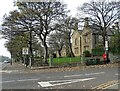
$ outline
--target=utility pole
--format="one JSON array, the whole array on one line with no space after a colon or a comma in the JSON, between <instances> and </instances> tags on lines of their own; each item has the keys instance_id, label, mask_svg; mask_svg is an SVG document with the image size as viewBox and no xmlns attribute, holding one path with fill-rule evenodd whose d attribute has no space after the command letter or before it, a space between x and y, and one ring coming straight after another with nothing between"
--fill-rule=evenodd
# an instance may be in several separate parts
<instances>
[{"instance_id":1,"label":"utility pole","mask_svg":"<svg viewBox=\"0 0 120 91\"><path fill-rule=\"evenodd\" d=\"M10 63L12 66L12 59L13 61L12 53L13 55L12 50L12 42L11 44L11 58ZM12 41L12 30L10 35L11 43Z\"/></svg>"}]
</instances>

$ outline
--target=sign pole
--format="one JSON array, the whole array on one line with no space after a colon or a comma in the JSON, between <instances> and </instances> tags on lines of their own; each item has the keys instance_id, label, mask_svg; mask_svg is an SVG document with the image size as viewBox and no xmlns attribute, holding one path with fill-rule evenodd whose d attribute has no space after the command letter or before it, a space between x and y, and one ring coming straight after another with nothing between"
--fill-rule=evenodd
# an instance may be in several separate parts
<instances>
[{"instance_id":1,"label":"sign pole","mask_svg":"<svg viewBox=\"0 0 120 91\"><path fill-rule=\"evenodd\" d=\"M22 53L24 56L24 63L27 67L27 60L28 62L27 57L26 55L28 55L29 51L29 49L27 47L22 49Z\"/></svg>"},{"instance_id":2,"label":"sign pole","mask_svg":"<svg viewBox=\"0 0 120 91\"><path fill-rule=\"evenodd\" d=\"M108 48L108 40L106 40L105 43L105 48L106 58L106 62L109 63L109 59Z\"/></svg>"}]
</instances>

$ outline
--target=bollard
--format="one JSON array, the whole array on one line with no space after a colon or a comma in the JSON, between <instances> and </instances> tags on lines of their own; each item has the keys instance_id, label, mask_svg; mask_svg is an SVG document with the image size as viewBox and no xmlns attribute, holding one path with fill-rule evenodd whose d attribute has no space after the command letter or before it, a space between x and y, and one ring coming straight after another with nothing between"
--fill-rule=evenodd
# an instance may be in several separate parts
<instances>
[{"instance_id":1,"label":"bollard","mask_svg":"<svg viewBox=\"0 0 120 91\"><path fill-rule=\"evenodd\" d=\"M84 65L85 63L85 58L83 54L81 56L81 64Z\"/></svg>"},{"instance_id":2,"label":"bollard","mask_svg":"<svg viewBox=\"0 0 120 91\"><path fill-rule=\"evenodd\" d=\"M85 62L85 58L83 54L81 56L81 64L82 70L85 70L86 67Z\"/></svg>"}]
</instances>

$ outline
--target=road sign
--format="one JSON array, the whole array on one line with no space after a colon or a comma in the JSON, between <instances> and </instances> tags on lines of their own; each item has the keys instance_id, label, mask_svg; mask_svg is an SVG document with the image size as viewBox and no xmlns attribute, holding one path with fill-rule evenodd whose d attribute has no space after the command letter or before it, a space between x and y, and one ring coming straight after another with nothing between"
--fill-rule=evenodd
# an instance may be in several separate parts
<instances>
[{"instance_id":1,"label":"road sign","mask_svg":"<svg viewBox=\"0 0 120 91\"><path fill-rule=\"evenodd\" d=\"M107 56L108 55L104 54L102 56L105 60Z\"/></svg>"},{"instance_id":2,"label":"road sign","mask_svg":"<svg viewBox=\"0 0 120 91\"><path fill-rule=\"evenodd\" d=\"M27 47L22 49L22 54L27 55L29 50Z\"/></svg>"},{"instance_id":3,"label":"road sign","mask_svg":"<svg viewBox=\"0 0 120 91\"><path fill-rule=\"evenodd\" d=\"M108 45L108 41L105 41L105 46L107 49Z\"/></svg>"},{"instance_id":4,"label":"road sign","mask_svg":"<svg viewBox=\"0 0 120 91\"><path fill-rule=\"evenodd\" d=\"M108 41L105 41L105 50L108 50Z\"/></svg>"}]
</instances>

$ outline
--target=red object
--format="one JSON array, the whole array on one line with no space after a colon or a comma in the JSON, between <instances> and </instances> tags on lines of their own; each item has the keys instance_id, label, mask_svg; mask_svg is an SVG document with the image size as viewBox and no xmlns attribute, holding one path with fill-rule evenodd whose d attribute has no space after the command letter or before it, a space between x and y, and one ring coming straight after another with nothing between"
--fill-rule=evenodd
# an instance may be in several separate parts
<instances>
[{"instance_id":1,"label":"red object","mask_svg":"<svg viewBox=\"0 0 120 91\"><path fill-rule=\"evenodd\" d=\"M106 56L108 55L104 54L101 56L105 59L108 57Z\"/></svg>"}]
</instances>

